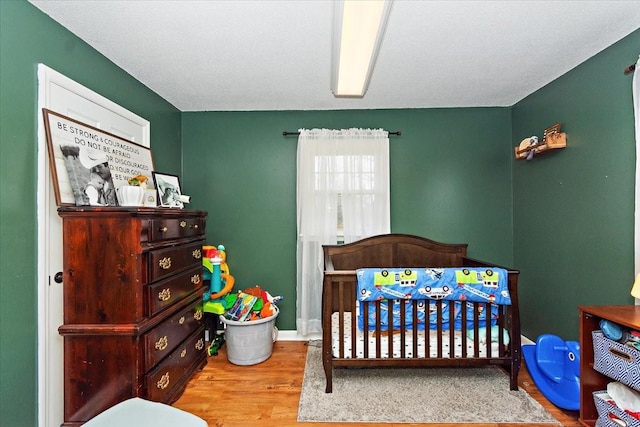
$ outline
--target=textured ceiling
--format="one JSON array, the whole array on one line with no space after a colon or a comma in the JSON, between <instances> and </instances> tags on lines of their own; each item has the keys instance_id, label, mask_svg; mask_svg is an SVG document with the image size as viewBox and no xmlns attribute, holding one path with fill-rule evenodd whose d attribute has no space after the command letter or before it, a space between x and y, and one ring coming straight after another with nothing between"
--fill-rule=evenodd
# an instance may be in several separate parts
<instances>
[{"instance_id":1,"label":"textured ceiling","mask_svg":"<svg viewBox=\"0 0 640 427\"><path fill-rule=\"evenodd\" d=\"M123 1L29 0L36 6L176 107L182 111L310 110L507 106L512 105L640 27L640 1L440 1L396 0L393 5L385 36L367 94L361 99L334 98L330 88L331 79L333 2L316 0L211 1L129 0ZM614 64L620 72L638 58L629 58L629 64Z\"/></svg>"}]
</instances>

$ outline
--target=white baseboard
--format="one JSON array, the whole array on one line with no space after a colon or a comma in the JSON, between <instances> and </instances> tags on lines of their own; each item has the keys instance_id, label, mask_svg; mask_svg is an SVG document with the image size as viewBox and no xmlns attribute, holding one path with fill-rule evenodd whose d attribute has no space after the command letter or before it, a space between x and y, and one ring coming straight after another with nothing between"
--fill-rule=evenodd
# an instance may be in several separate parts
<instances>
[{"instance_id":1,"label":"white baseboard","mask_svg":"<svg viewBox=\"0 0 640 427\"><path fill-rule=\"evenodd\" d=\"M319 334L313 334L309 336L304 336L300 335L294 330L279 330L277 338L278 341L298 341L321 340L323 335ZM534 344L536 343L523 335L521 335L521 341L522 345Z\"/></svg>"},{"instance_id":2,"label":"white baseboard","mask_svg":"<svg viewBox=\"0 0 640 427\"><path fill-rule=\"evenodd\" d=\"M535 344L535 342L526 337L527 336L521 335L521 343L522 345Z\"/></svg>"},{"instance_id":3,"label":"white baseboard","mask_svg":"<svg viewBox=\"0 0 640 427\"><path fill-rule=\"evenodd\" d=\"M309 336L303 336L299 334L294 330L278 330L277 341L302 341L317 340L321 340L323 336L319 333L317 334L313 334Z\"/></svg>"}]
</instances>

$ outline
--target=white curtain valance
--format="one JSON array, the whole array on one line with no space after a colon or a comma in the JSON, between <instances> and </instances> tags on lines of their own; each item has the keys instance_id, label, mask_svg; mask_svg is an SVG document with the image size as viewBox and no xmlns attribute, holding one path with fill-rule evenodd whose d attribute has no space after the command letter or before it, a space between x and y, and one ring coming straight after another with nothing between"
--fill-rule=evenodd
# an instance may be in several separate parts
<instances>
[{"instance_id":1,"label":"white curtain valance","mask_svg":"<svg viewBox=\"0 0 640 427\"><path fill-rule=\"evenodd\" d=\"M319 138L328 139L344 139L342 140L358 138L388 138L388 131L381 129L373 129L353 128L336 130L338 129L327 129L323 128L321 129L299 129L300 137L315 139Z\"/></svg>"}]
</instances>

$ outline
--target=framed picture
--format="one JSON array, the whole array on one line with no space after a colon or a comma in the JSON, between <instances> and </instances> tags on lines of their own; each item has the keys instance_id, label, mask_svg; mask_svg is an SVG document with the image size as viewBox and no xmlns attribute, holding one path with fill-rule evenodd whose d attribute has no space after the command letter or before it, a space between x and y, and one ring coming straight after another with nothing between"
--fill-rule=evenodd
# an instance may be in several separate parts
<instances>
[{"instance_id":1,"label":"framed picture","mask_svg":"<svg viewBox=\"0 0 640 427\"><path fill-rule=\"evenodd\" d=\"M158 206L173 208L184 208L183 202L180 200L181 192L180 185L178 176L156 172L152 172L154 182L158 196Z\"/></svg>"},{"instance_id":2,"label":"framed picture","mask_svg":"<svg viewBox=\"0 0 640 427\"><path fill-rule=\"evenodd\" d=\"M546 141L547 137L553 134L560 132L561 127L561 123L559 122L545 129L543 133L543 142Z\"/></svg>"},{"instance_id":3,"label":"framed picture","mask_svg":"<svg viewBox=\"0 0 640 427\"><path fill-rule=\"evenodd\" d=\"M57 206L72 205L119 206L116 189L128 183L128 179L137 175L143 175L152 180L153 163L150 149L53 111L43 108L43 114L51 169Z\"/></svg>"}]
</instances>

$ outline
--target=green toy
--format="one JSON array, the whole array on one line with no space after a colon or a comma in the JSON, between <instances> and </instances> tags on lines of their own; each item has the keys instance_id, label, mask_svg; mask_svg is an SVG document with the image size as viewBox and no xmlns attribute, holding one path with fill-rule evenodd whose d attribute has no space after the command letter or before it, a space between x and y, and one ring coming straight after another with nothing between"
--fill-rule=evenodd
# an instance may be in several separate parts
<instances>
[{"instance_id":1,"label":"green toy","mask_svg":"<svg viewBox=\"0 0 640 427\"><path fill-rule=\"evenodd\" d=\"M204 301L203 310L206 313L211 313L220 315L224 313L225 309L223 302L225 295L229 294L234 284L234 277L229 274L229 269L226 260L226 253L223 245L219 245L217 248L213 246L203 246L204 253L203 262L203 278L210 281L210 288L209 293L205 293L203 297Z\"/></svg>"},{"instance_id":2,"label":"green toy","mask_svg":"<svg viewBox=\"0 0 640 427\"><path fill-rule=\"evenodd\" d=\"M207 352L208 356L214 356L218 354L218 350L221 348L224 343L224 334L217 334L213 340L210 344L207 349Z\"/></svg>"}]
</instances>

